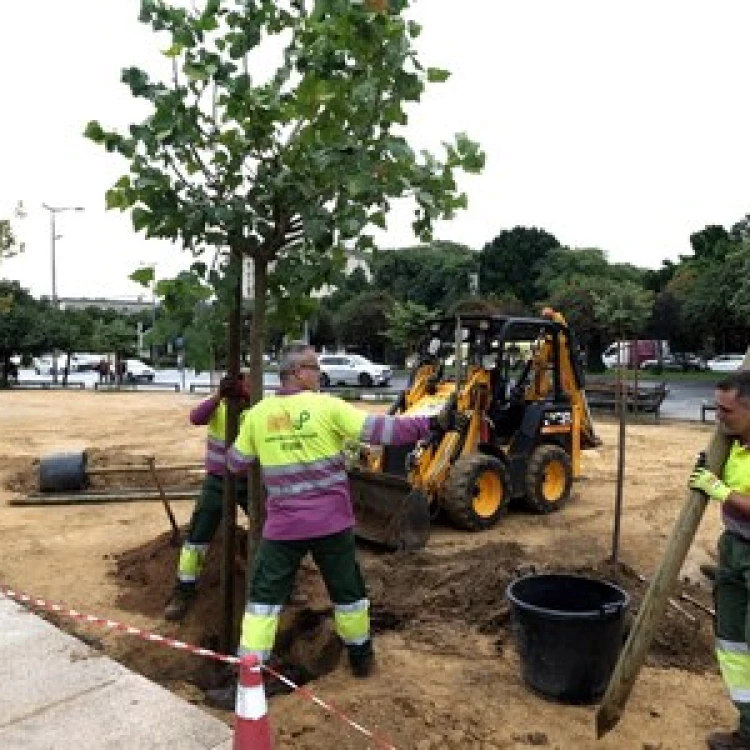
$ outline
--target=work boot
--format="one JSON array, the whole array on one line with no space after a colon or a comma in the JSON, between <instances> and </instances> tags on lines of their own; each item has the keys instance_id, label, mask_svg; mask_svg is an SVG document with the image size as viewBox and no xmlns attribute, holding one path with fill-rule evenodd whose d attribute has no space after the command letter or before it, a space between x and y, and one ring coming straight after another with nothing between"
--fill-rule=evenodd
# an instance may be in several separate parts
<instances>
[{"instance_id":1,"label":"work boot","mask_svg":"<svg viewBox=\"0 0 750 750\"><path fill-rule=\"evenodd\" d=\"M698 567L703 576L712 581L716 581L717 571L717 565L713 564L702 564Z\"/></svg>"},{"instance_id":2,"label":"work boot","mask_svg":"<svg viewBox=\"0 0 750 750\"><path fill-rule=\"evenodd\" d=\"M235 711L237 692L237 682L236 678L223 687L205 691L206 703L212 707L227 711ZM269 698L278 695L284 695L293 692L293 688L266 670L262 670L265 697ZM305 678L301 670L292 666L284 671L276 664L275 669L279 674L283 674L298 685L310 680Z\"/></svg>"},{"instance_id":3,"label":"work boot","mask_svg":"<svg viewBox=\"0 0 750 750\"><path fill-rule=\"evenodd\" d=\"M306 667L293 663L288 663L273 655L268 663L268 669L263 669L262 672L264 684L264 690L267 697L271 697L277 695L285 695L293 692L294 688L271 673L269 669L284 677L297 686L301 686L311 681L314 677Z\"/></svg>"},{"instance_id":4,"label":"work boot","mask_svg":"<svg viewBox=\"0 0 750 750\"><path fill-rule=\"evenodd\" d=\"M372 645L372 641L370 640L360 645L352 645L347 647L350 667L353 675L358 678L365 678L371 675L374 667L374 657Z\"/></svg>"},{"instance_id":5,"label":"work boot","mask_svg":"<svg viewBox=\"0 0 750 750\"><path fill-rule=\"evenodd\" d=\"M173 592L165 608L164 617L167 621L181 621L186 615L196 596L195 584L186 584L178 583Z\"/></svg>"},{"instance_id":6,"label":"work boot","mask_svg":"<svg viewBox=\"0 0 750 750\"><path fill-rule=\"evenodd\" d=\"M364 678L368 677L372 674L374 666L374 655L371 651L369 654L354 656L350 654L349 663L353 675L358 678Z\"/></svg>"},{"instance_id":7,"label":"work boot","mask_svg":"<svg viewBox=\"0 0 750 750\"><path fill-rule=\"evenodd\" d=\"M737 731L731 732L713 732L706 738L707 746L711 750L750 750L750 737Z\"/></svg>"}]
</instances>

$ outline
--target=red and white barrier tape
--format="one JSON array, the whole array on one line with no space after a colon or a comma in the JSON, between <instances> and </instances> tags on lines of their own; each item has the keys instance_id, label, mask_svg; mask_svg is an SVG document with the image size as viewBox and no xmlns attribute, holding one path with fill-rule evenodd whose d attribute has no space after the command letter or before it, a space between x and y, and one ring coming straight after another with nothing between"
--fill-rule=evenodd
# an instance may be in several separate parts
<instances>
[{"instance_id":1,"label":"red and white barrier tape","mask_svg":"<svg viewBox=\"0 0 750 750\"><path fill-rule=\"evenodd\" d=\"M231 664L239 664L239 657L219 653L212 650L195 646L191 644L109 619L83 613L60 602L51 602L10 589L0 585L0 594L21 604L36 609L49 611L90 624L99 626L115 631L138 637L144 640L203 657ZM324 701L306 688L299 686L289 679L266 665L261 665L262 669L278 679L298 694L316 704L371 740L377 743L377 747L387 750L397 750L392 744L348 717L331 703Z\"/></svg>"}]
</instances>

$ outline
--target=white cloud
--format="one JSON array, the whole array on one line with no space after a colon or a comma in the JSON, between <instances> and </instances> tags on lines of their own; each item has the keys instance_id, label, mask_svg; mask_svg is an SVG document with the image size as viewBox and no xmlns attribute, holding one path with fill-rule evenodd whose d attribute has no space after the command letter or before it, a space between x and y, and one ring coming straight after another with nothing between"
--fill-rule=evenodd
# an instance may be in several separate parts
<instances>
[{"instance_id":1,"label":"white cloud","mask_svg":"<svg viewBox=\"0 0 750 750\"><path fill-rule=\"evenodd\" d=\"M713 223L728 227L750 210L750 108L744 95L750 55L745 36L750 24L750 5L744 0L675 0L615 2L596 0L462 0L417 0L412 14L425 26L420 45L424 62L452 70L448 83L433 87L413 114L410 130L414 142L434 149L454 132L467 131L488 153L485 173L463 180L471 205L455 221L440 226L437 235L479 247L501 230L517 225L536 226L551 232L565 245L602 247L612 259L652 267L689 251L689 234ZM86 206L85 213L58 216L58 294L95 296L140 293L126 275L141 262L158 262L158 275L173 273L190 258L163 242L147 241L131 231L128 217L104 210L104 192L125 169L125 163L85 140L80 134L89 118L122 127L141 113L120 80L120 69L131 64L152 68L167 65L158 50L166 46L137 21L138 2L38 0L0 5L0 57L4 111L0 124L0 213L7 215L18 199L24 199L30 215L17 227L27 244L26 254L3 265L2 272L42 295L51 291L49 219L41 204ZM383 242L392 245L412 243L408 211L396 209Z\"/></svg>"}]
</instances>

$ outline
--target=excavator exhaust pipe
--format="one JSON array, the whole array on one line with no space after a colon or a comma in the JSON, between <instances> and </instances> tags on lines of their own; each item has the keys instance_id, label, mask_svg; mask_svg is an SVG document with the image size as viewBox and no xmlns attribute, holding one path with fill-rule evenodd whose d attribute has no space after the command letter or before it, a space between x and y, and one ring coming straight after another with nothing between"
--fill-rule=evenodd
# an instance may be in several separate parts
<instances>
[{"instance_id":1,"label":"excavator exhaust pipe","mask_svg":"<svg viewBox=\"0 0 750 750\"><path fill-rule=\"evenodd\" d=\"M358 537L390 549L411 551L421 549L426 545L430 532L431 516L428 500L421 491L413 489L406 479L398 476L368 471L363 469L354 468L349 471L349 480L356 521L355 533Z\"/></svg>"}]
</instances>

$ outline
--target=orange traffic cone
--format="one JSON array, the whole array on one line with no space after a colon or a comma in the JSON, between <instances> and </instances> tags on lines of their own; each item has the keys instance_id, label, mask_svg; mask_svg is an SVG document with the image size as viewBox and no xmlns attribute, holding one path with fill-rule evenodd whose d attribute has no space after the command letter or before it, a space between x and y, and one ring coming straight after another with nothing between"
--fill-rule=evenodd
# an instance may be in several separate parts
<instances>
[{"instance_id":1,"label":"orange traffic cone","mask_svg":"<svg viewBox=\"0 0 750 750\"><path fill-rule=\"evenodd\" d=\"M235 714L234 741L233 746L234 750L272 750L272 733L267 711L267 705L260 665L256 656L246 655L240 661L239 679L236 699Z\"/></svg>"}]
</instances>

